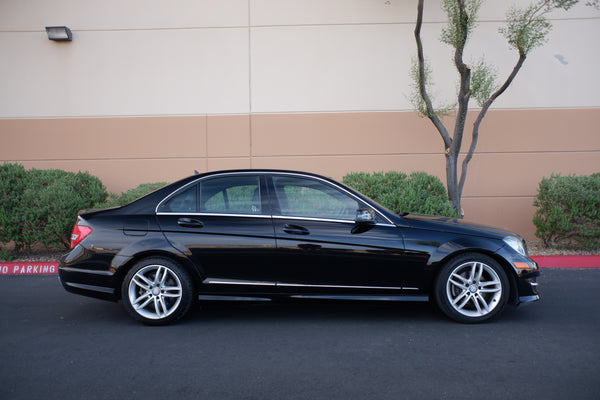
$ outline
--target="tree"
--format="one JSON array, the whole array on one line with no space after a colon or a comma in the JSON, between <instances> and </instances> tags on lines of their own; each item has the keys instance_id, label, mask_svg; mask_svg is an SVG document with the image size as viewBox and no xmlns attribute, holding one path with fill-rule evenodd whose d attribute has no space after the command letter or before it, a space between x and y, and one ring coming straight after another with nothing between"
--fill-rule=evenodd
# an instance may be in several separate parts
<instances>
[{"instance_id":1,"label":"tree","mask_svg":"<svg viewBox=\"0 0 600 400\"><path fill-rule=\"evenodd\" d=\"M524 8L512 7L507 11L505 25L499 29L510 46L518 52L518 57L512 71L499 87L496 83L495 70L482 59L470 66L463 59L465 47L476 25L477 16L482 0L442 0L442 7L448 17L448 24L442 29L441 41L455 49L453 61L459 76L459 85L456 105L448 108L434 107L430 94L431 81L430 76L431 70L425 59L421 33L423 18L424 0L418 0L417 13L417 20L414 32L417 48L417 58L414 63L412 72L415 89L413 96L413 103L418 111L432 122L444 142L446 159L446 175L448 194L458 214L463 215L461 204L462 194L467 175L468 165L472 158L478 142L480 125L491 105L511 84L523 65L528 54L535 48L543 45L552 26L546 18L547 14L556 9L569 10L579 0L540 0ZM470 98L475 99L481 108L472 127L472 142L462 163L460 175L458 169L458 162L463 140ZM447 114L451 109L456 113L452 134L439 117Z\"/></svg>"}]
</instances>

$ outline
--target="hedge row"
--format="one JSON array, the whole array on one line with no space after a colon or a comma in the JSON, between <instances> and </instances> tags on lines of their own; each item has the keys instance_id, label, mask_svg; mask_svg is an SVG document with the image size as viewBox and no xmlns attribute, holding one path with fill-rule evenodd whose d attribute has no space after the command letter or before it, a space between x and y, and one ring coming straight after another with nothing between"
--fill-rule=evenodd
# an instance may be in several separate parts
<instances>
[{"instance_id":1,"label":"hedge row","mask_svg":"<svg viewBox=\"0 0 600 400\"><path fill-rule=\"evenodd\" d=\"M533 223L536 227L536 236L542 239L545 245L551 247L556 247L593 250L600 249L600 173L596 173L589 176L567 176L553 175L549 178L544 178L539 184L538 193L533 205L538 207L533 219Z\"/></svg>"},{"instance_id":2,"label":"hedge row","mask_svg":"<svg viewBox=\"0 0 600 400\"><path fill-rule=\"evenodd\" d=\"M0 200L0 243L6 244L13 241L16 252L28 248L34 243L38 243L53 247L62 246L69 247L70 233L78 211L92 206L96 203L105 200L107 196L107 191L99 179L87 173L75 173L58 170L44 170L32 169L27 171L19 164L2 164L0 168L0 192L2 196Z\"/></svg>"},{"instance_id":3,"label":"hedge row","mask_svg":"<svg viewBox=\"0 0 600 400\"><path fill-rule=\"evenodd\" d=\"M448 198L445 186L440 179L424 172L414 172L409 175L401 172L391 171L371 173L357 172L351 173L343 177L343 183L362 193L387 208L397 213L406 212L416 214L435 215L451 217L457 217L457 214Z\"/></svg>"},{"instance_id":4,"label":"hedge row","mask_svg":"<svg viewBox=\"0 0 600 400\"><path fill-rule=\"evenodd\" d=\"M144 184L121 194L108 193L99 179L87 173L75 173L58 170L25 170L20 164L0 164L0 252L7 243L13 243L15 252L30 248L32 244L38 243L50 247L69 246L70 233L78 211L87 208L102 208L124 205L165 185L161 183ZM536 236L542 239L547 246L571 248L600 249L600 172L589 176L566 176L554 175L541 181L534 204L537 208L533 221L537 229ZM344 176L343 182L393 211L456 217L456 213L448 199L445 187L439 179L424 172L414 172L408 175L398 171L371 173L356 172Z\"/></svg>"},{"instance_id":5,"label":"hedge row","mask_svg":"<svg viewBox=\"0 0 600 400\"><path fill-rule=\"evenodd\" d=\"M159 182L155 183L149 183L141 184L135 188L129 190L120 194L110 193L107 198L103 201L94 205L94 208L106 208L123 206L132 202L137 199L150 193L167 185L167 182Z\"/></svg>"},{"instance_id":6,"label":"hedge row","mask_svg":"<svg viewBox=\"0 0 600 400\"><path fill-rule=\"evenodd\" d=\"M4 163L0 165L0 235L0 258L12 258L5 245L10 244L14 253L30 249L33 244L42 244L49 248L70 247L70 234L78 212L83 209L112 207L124 205L165 185L165 183L144 184L121 194L108 193L100 179L87 173L75 173L58 170L40 170L36 169L26 170L19 164Z\"/></svg>"}]
</instances>

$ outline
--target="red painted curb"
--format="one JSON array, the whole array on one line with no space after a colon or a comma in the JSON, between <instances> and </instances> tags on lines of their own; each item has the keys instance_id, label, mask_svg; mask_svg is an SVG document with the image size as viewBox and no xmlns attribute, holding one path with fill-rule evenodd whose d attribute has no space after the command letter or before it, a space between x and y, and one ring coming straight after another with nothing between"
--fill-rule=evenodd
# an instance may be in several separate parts
<instances>
[{"instance_id":1,"label":"red painted curb","mask_svg":"<svg viewBox=\"0 0 600 400\"><path fill-rule=\"evenodd\" d=\"M557 255L551 256L531 256L532 259L537 262L540 267L545 268L600 268L600 255L579 256ZM34 275L57 274L59 263L55 261L43 262L29 261L31 262L0 262L0 275Z\"/></svg>"},{"instance_id":2,"label":"red painted curb","mask_svg":"<svg viewBox=\"0 0 600 400\"><path fill-rule=\"evenodd\" d=\"M532 259L537 262L540 267L545 268L600 268L600 256L596 255L582 256L556 255L551 256L531 256Z\"/></svg>"},{"instance_id":3,"label":"red painted curb","mask_svg":"<svg viewBox=\"0 0 600 400\"><path fill-rule=\"evenodd\" d=\"M57 274L59 263L54 261L44 262L29 261L23 262L0 262L0 275L29 275L52 274Z\"/></svg>"}]
</instances>

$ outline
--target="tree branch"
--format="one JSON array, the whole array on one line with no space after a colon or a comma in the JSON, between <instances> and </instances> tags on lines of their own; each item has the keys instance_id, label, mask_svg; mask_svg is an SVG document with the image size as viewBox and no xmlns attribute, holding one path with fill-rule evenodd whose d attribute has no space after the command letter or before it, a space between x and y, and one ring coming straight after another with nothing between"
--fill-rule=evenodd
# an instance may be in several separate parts
<instances>
[{"instance_id":1,"label":"tree branch","mask_svg":"<svg viewBox=\"0 0 600 400\"><path fill-rule=\"evenodd\" d=\"M479 134L479 128L484 117L495 100L502 94L503 94L513 81L520 70L526 58L526 54L520 54L519 58L512 71L502 86L490 96L490 97L483 105L473 125L472 138L471 144L467 155L463 161L459 185L459 193L462 198L463 189L466 179L468 165L472 158L477 145Z\"/></svg>"},{"instance_id":2,"label":"tree branch","mask_svg":"<svg viewBox=\"0 0 600 400\"><path fill-rule=\"evenodd\" d=\"M421 30L423 19L423 12L424 0L419 0L417 10L417 20L414 32L414 34L417 46L418 68L418 82L420 95L425 103L427 112L427 116L432 122L440 134L444 142L446 149L449 149L452 144L452 139L444 125L436 114L430 98L427 92L425 82L425 64L423 46L420 32Z\"/></svg>"}]
</instances>

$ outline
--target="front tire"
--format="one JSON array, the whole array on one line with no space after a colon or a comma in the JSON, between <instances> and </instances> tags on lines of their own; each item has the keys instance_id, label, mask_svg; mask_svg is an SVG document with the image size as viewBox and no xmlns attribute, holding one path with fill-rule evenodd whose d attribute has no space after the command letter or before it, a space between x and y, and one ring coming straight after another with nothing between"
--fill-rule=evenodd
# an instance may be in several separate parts
<instances>
[{"instance_id":1,"label":"front tire","mask_svg":"<svg viewBox=\"0 0 600 400\"><path fill-rule=\"evenodd\" d=\"M492 258L483 254L469 253L453 258L443 266L437 279L435 287L435 298L440 309L450 318L456 321L466 323L476 323L486 321L497 317L505 307L509 296L509 281L503 268Z\"/></svg>"},{"instance_id":2,"label":"front tire","mask_svg":"<svg viewBox=\"0 0 600 400\"><path fill-rule=\"evenodd\" d=\"M192 305L194 292L192 280L187 272L178 264L166 258L152 257L140 261L128 272L121 286L122 299L125 310L135 319L149 325L163 325L175 322L184 316Z\"/></svg>"}]
</instances>

